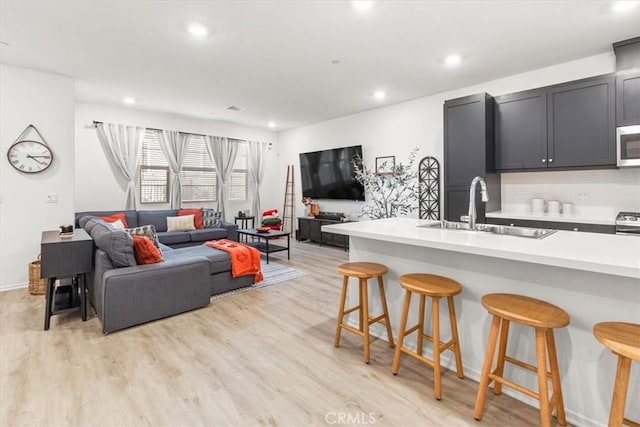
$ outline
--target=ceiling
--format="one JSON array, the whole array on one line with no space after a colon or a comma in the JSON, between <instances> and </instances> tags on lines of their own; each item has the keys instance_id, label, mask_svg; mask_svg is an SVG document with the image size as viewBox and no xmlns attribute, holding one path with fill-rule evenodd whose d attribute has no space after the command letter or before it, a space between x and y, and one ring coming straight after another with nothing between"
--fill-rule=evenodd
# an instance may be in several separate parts
<instances>
[{"instance_id":1,"label":"ceiling","mask_svg":"<svg viewBox=\"0 0 640 427\"><path fill-rule=\"evenodd\" d=\"M640 5L627 14L614 13L611 1L377 1L371 9L358 12L349 1L5 1L0 1L0 41L10 45L0 47L0 62L73 77L78 101L121 106L125 95L138 100L134 107L266 128L268 120L277 122L277 130L288 129L579 58L611 51L611 43L640 35ZM198 40L184 28L195 20L210 30L210 34ZM464 60L455 68L447 67L442 60L451 53L459 53ZM387 91L385 100L377 100L370 95L377 90ZM225 110L231 104L247 108L242 113Z\"/></svg>"}]
</instances>

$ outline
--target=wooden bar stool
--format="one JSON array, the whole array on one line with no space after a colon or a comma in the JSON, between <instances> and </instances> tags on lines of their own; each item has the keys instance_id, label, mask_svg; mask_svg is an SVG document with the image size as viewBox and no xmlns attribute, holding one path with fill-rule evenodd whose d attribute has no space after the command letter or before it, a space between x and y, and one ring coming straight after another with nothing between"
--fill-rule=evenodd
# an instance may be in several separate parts
<instances>
[{"instance_id":1,"label":"wooden bar stool","mask_svg":"<svg viewBox=\"0 0 640 427\"><path fill-rule=\"evenodd\" d=\"M407 354L425 363L434 369L434 395L439 401L442 395L441 388L441 377L440 354L446 350L453 350L455 357L457 374L459 378L464 378L457 326L454 302L453 297L461 292L462 288L459 283L451 279L436 275L415 273L400 276L400 284L405 290L405 296L397 345L393 363L392 372L395 376L399 369L400 357L401 353ZM440 341L439 304L440 298L447 298L449 313L452 339L446 343ZM412 293L418 293L420 298L418 324L410 328L406 327ZM432 320L433 336L427 335L424 330L425 308L425 298L429 296L432 300ZM417 330L417 353L403 346L404 337ZM423 338L431 341L433 345L433 361L423 357Z\"/></svg>"},{"instance_id":2,"label":"wooden bar stool","mask_svg":"<svg viewBox=\"0 0 640 427\"><path fill-rule=\"evenodd\" d=\"M482 297L481 303L493 316L492 323L475 406L474 416L477 421L481 419L488 386L494 381L494 394L499 395L505 385L540 401L540 426L547 427L551 425L551 414L555 406L557 413L557 423L564 426L566 422L553 329L567 326L571 319L564 310L547 302L525 296L509 294L489 294ZM506 354L509 325L511 321L535 328L537 367L508 356ZM538 381L538 393L503 378L505 361L537 373ZM498 335L500 336L497 365L491 372ZM550 376L554 394L549 399L548 380ZM546 369L547 353L549 358L550 372Z\"/></svg>"},{"instance_id":3,"label":"wooden bar stool","mask_svg":"<svg viewBox=\"0 0 640 427\"><path fill-rule=\"evenodd\" d=\"M626 398L631 366L631 360L640 361L640 324L625 323L619 322L606 322L596 324L593 328L593 332L596 339L618 356L618 361L612 401L609 420L609 427L618 427L624 424L638 427L640 424L631 420L624 418Z\"/></svg>"},{"instance_id":4,"label":"wooden bar stool","mask_svg":"<svg viewBox=\"0 0 640 427\"><path fill-rule=\"evenodd\" d=\"M334 346L339 348L342 328L363 337L364 341L364 361L368 364L370 361L370 339L369 326L377 322L385 324L388 336L390 347L394 347L393 335L391 329L382 276L388 272L388 268L382 264L366 262L353 262L343 264L338 267L338 271L343 275L343 283L335 337ZM383 313L376 317L370 317L368 303L368 279L377 278ZM359 279L359 304L349 309L345 309L347 290L349 277L354 277ZM359 328L357 329L344 323L344 316L349 313L359 309Z\"/></svg>"}]
</instances>

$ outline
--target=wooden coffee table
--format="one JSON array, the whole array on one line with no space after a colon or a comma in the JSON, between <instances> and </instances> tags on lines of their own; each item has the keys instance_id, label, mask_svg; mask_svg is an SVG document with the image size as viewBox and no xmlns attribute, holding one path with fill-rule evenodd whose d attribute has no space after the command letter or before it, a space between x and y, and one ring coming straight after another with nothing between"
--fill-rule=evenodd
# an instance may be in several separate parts
<instances>
[{"instance_id":1,"label":"wooden coffee table","mask_svg":"<svg viewBox=\"0 0 640 427\"><path fill-rule=\"evenodd\" d=\"M259 232L254 229L241 229L237 230L239 242L241 240L240 236L244 235L246 240L245 244L253 247L266 254L267 265L269 262L269 254L272 253L287 250L287 259L290 259L290 236L289 232L283 231L276 231L272 230L268 232ZM286 236L287 240L286 247L279 245L268 243L272 239ZM248 241L247 236L251 236L258 239L253 241Z\"/></svg>"}]
</instances>

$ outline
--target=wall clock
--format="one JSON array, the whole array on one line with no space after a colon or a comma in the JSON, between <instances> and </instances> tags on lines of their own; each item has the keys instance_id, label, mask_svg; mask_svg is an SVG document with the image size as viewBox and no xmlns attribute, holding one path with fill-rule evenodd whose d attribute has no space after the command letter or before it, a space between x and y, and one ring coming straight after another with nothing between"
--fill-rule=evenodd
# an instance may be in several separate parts
<instances>
[{"instance_id":1,"label":"wall clock","mask_svg":"<svg viewBox=\"0 0 640 427\"><path fill-rule=\"evenodd\" d=\"M18 138L16 142L11 145L7 153L7 157L10 164L17 170L24 173L36 173L44 171L51 166L53 159L53 153L38 131L33 125L29 125ZM21 139L32 129L42 138L42 142L33 140Z\"/></svg>"}]
</instances>

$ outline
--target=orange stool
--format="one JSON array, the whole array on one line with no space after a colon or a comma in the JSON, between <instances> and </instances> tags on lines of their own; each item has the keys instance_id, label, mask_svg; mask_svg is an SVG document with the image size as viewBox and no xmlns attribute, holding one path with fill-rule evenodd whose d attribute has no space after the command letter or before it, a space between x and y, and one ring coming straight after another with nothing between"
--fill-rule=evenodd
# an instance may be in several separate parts
<instances>
[{"instance_id":1,"label":"orange stool","mask_svg":"<svg viewBox=\"0 0 640 427\"><path fill-rule=\"evenodd\" d=\"M343 283L341 297L334 343L335 347L339 347L342 328L364 338L364 360L367 365L370 361L370 339L369 326L377 322L385 324L388 336L390 347L394 348L394 344L384 289L382 276L388 272L388 268L382 264L365 262L354 262L342 264L338 267L338 271L343 275ZM377 278L383 313L376 317L370 317L368 303L368 279ZM349 277L355 277L359 279L359 305L345 310L346 299ZM344 323L344 316L359 309L359 328L357 329Z\"/></svg>"},{"instance_id":2,"label":"orange stool","mask_svg":"<svg viewBox=\"0 0 640 427\"><path fill-rule=\"evenodd\" d=\"M619 322L606 322L596 324L593 328L593 332L596 339L618 356L618 360L616 376L609 420L609 427L618 427L624 424L631 426L640 426L640 424L624 418L626 397L630 373L631 360L640 361L640 324L625 323Z\"/></svg>"},{"instance_id":3,"label":"orange stool","mask_svg":"<svg viewBox=\"0 0 640 427\"><path fill-rule=\"evenodd\" d=\"M451 279L436 275L416 273L418 274L408 274L400 276L400 284L405 290L405 297L397 345L393 363L392 372L395 376L399 369L400 357L401 353L407 354L434 368L434 394L437 400L441 400L441 377L440 354L447 349L452 350L455 356L457 374L459 378L464 378L457 326L454 302L453 297L462 291L461 284ZM445 343L440 341L439 314L439 304L440 298L447 298L451 328L452 339ZM420 297L418 324L410 328L406 327L412 293L417 293ZM425 298L429 296L432 300L432 318L433 336L426 335L424 330L425 308ZM403 346L405 336L417 330L417 352L414 352ZM423 338L433 342L433 360L429 360L423 356Z\"/></svg>"},{"instance_id":4,"label":"orange stool","mask_svg":"<svg viewBox=\"0 0 640 427\"><path fill-rule=\"evenodd\" d=\"M493 318L474 411L475 420L481 419L488 386L494 381L494 394L499 395L505 385L540 401L540 426L545 427L551 426L551 414L554 406L557 410L557 423L564 426L566 422L553 329L567 326L570 321L569 315L562 309L544 301L524 296L509 294L489 294L482 297L482 305L492 314ZM509 321L535 328L536 346L536 367L506 355ZM537 373L538 381L538 393L503 378L505 361ZM500 333L500 340L496 370L491 371L498 335ZM551 378L554 395L549 399L548 377ZM547 353L549 358L550 372L546 369Z\"/></svg>"}]
</instances>

